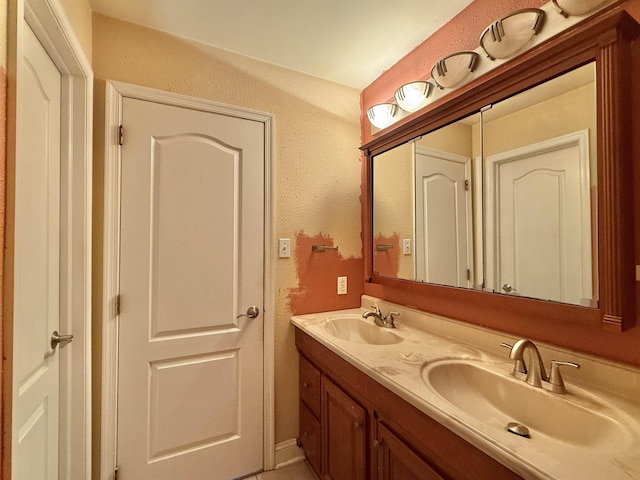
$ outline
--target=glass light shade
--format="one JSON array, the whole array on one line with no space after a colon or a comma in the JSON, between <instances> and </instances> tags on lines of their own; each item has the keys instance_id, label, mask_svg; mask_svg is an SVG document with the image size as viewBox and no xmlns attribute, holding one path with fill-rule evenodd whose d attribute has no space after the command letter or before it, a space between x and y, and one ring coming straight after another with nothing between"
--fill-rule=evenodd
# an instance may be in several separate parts
<instances>
[{"instance_id":1,"label":"glass light shade","mask_svg":"<svg viewBox=\"0 0 640 480\"><path fill-rule=\"evenodd\" d=\"M553 0L553 4L558 12L565 16L574 15L583 15L593 10L599 6L607 2L607 0Z\"/></svg>"},{"instance_id":2,"label":"glass light shade","mask_svg":"<svg viewBox=\"0 0 640 480\"><path fill-rule=\"evenodd\" d=\"M519 51L540 31L544 22L545 14L543 10L531 8L515 11L495 22L485 29L480 38L480 45L487 54L490 59L502 59L507 58Z\"/></svg>"},{"instance_id":3,"label":"glass light shade","mask_svg":"<svg viewBox=\"0 0 640 480\"><path fill-rule=\"evenodd\" d=\"M438 87L443 88L451 88L463 82L471 72L475 70L479 57L478 53L471 51L459 51L446 56L441 59L432 67L431 72L432 78Z\"/></svg>"},{"instance_id":4,"label":"glass light shade","mask_svg":"<svg viewBox=\"0 0 640 480\"><path fill-rule=\"evenodd\" d=\"M371 124L378 128L384 128L392 122L396 112L397 105L394 103L382 103L370 107L367 111L367 115L369 120Z\"/></svg>"},{"instance_id":5,"label":"glass light shade","mask_svg":"<svg viewBox=\"0 0 640 480\"><path fill-rule=\"evenodd\" d=\"M408 112L414 112L421 108L427 104L427 100L431 93L433 87L431 83L427 81L416 81L404 85L397 89L395 93L395 98L399 107Z\"/></svg>"}]
</instances>

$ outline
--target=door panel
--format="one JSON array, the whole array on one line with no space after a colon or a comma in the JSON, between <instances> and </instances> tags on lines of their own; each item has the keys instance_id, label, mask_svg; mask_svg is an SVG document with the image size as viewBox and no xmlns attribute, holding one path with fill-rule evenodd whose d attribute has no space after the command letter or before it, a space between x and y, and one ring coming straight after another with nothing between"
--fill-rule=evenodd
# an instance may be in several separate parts
<instances>
[{"instance_id":1,"label":"door panel","mask_svg":"<svg viewBox=\"0 0 640 480\"><path fill-rule=\"evenodd\" d=\"M510 286L516 294L549 300L578 304L588 304L593 295L592 288L590 200L588 169L588 140L585 131L570 134L496 156L500 161L488 160L494 165L489 170L496 182L495 222L489 217L488 232L495 232L495 241L490 241L488 247L494 249L491 253L495 261L495 289L507 293Z\"/></svg>"},{"instance_id":2,"label":"door panel","mask_svg":"<svg viewBox=\"0 0 640 480\"><path fill-rule=\"evenodd\" d=\"M263 421L263 333L262 314L254 319L239 317L250 305L263 306L263 248L264 124L221 115L125 98L122 104L126 138L122 153L122 187L119 343L118 446L119 473L124 480L142 478L203 480L235 478L262 469Z\"/></svg>"},{"instance_id":3,"label":"door panel","mask_svg":"<svg viewBox=\"0 0 640 480\"><path fill-rule=\"evenodd\" d=\"M17 117L18 125L17 140L15 212L14 295L14 335L12 473L14 479L47 480L58 478L59 354L50 347L51 332L59 329L60 281L59 255L60 235L60 107L61 75L29 26L24 23L24 47L20 73L22 81L19 93Z\"/></svg>"},{"instance_id":4,"label":"door panel","mask_svg":"<svg viewBox=\"0 0 640 480\"><path fill-rule=\"evenodd\" d=\"M470 286L467 270L472 270L470 250L472 243L470 196L464 185L470 185L470 159L444 152L421 148L415 155L416 219L416 271L418 280L446 285L464 287Z\"/></svg>"},{"instance_id":5,"label":"door panel","mask_svg":"<svg viewBox=\"0 0 640 480\"><path fill-rule=\"evenodd\" d=\"M323 465L323 480L366 480L366 411L337 386L326 377L322 377L323 432L322 437Z\"/></svg>"}]
</instances>

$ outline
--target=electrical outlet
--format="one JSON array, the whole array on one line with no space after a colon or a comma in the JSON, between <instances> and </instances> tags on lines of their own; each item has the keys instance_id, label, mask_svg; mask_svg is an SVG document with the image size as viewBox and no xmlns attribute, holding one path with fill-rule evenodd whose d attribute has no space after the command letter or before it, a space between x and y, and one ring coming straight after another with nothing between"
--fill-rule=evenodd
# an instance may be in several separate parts
<instances>
[{"instance_id":1,"label":"electrical outlet","mask_svg":"<svg viewBox=\"0 0 640 480\"><path fill-rule=\"evenodd\" d=\"M346 295L347 293L347 276L337 277L337 294L340 295Z\"/></svg>"},{"instance_id":2,"label":"electrical outlet","mask_svg":"<svg viewBox=\"0 0 640 480\"><path fill-rule=\"evenodd\" d=\"M403 239L403 255L411 255L411 239Z\"/></svg>"},{"instance_id":3,"label":"electrical outlet","mask_svg":"<svg viewBox=\"0 0 640 480\"><path fill-rule=\"evenodd\" d=\"M290 247L290 239L286 238L280 238L279 241L279 258L290 258L291 254Z\"/></svg>"}]
</instances>

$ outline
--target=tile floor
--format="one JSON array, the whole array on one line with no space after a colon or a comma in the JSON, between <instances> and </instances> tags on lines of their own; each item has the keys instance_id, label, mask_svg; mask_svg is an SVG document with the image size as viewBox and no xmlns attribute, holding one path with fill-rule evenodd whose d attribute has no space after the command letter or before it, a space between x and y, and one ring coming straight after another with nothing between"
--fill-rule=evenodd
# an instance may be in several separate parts
<instances>
[{"instance_id":1,"label":"tile floor","mask_svg":"<svg viewBox=\"0 0 640 480\"><path fill-rule=\"evenodd\" d=\"M316 480L316 477L311 472L311 471L304 461L300 461L279 469L263 473L256 476L247 478L246 480Z\"/></svg>"}]
</instances>

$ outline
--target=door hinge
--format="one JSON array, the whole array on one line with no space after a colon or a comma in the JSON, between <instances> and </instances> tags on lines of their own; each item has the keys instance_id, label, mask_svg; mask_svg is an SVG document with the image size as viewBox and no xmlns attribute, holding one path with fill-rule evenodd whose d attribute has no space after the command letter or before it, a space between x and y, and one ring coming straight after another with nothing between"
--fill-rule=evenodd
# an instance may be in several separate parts
<instances>
[{"instance_id":1,"label":"door hinge","mask_svg":"<svg viewBox=\"0 0 640 480\"><path fill-rule=\"evenodd\" d=\"M124 139L123 132L123 125L119 125L118 130L118 143L121 147L123 144Z\"/></svg>"},{"instance_id":2,"label":"door hinge","mask_svg":"<svg viewBox=\"0 0 640 480\"><path fill-rule=\"evenodd\" d=\"M467 269L467 281L470 281L471 279L471 273L470 269Z\"/></svg>"},{"instance_id":3,"label":"door hinge","mask_svg":"<svg viewBox=\"0 0 640 480\"><path fill-rule=\"evenodd\" d=\"M121 305L121 298L119 293L115 298L115 315L116 317L120 315Z\"/></svg>"},{"instance_id":4,"label":"door hinge","mask_svg":"<svg viewBox=\"0 0 640 480\"><path fill-rule=\"evenodd\" d=\"M469 189L469 180L465 180L464 184L465 190L466 191L470 190Z\"/></svg>"},{"instance_id":5,"label":"door hinge","mask_svg":"<svg viewBox=\"0 0 640 480\"><path fill-rule=\"evenodd\" d=\"M116 467L114 471L114 480L118 480L119 478L119 467Z\"/></svg>"}]
</instances>

